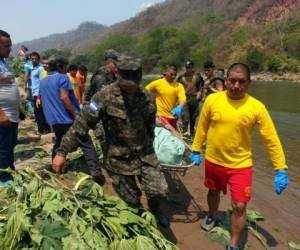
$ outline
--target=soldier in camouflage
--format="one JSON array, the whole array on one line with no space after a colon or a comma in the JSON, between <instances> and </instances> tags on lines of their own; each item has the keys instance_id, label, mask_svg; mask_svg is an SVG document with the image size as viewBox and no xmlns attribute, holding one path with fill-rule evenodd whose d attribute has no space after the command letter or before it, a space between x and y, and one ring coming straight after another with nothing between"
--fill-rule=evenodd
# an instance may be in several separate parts
<instances>
[{"instance_id":1,"label":"soldier in camouflage","mask_svg":"<svg viewBox=\"0 0 300 250\"><path fill-rule=\"evenodd\" d=\"M116 62L118 58L119 54L114 50L110 49L106 51L105 50L104 56L105 62L105 66L102 67L94 73L91 79L89 88L86 91L84 95L84 103L88 103L96 92L101 90L104 87L111 84L112 83L116 80L117 71Z\"/></svg>"},{"instance_id":2,"label":"soldier in camouflage","mask_svg":"<svg viewBox=\"0 0 300 250\"><path fill-rule=\"evenodd\" d=\"M85 104L88 103L96 92L116 81L117 77L117 68L116 63L119 56L119 53L112 49L110 49L105 51L104 56L105 62L105 66L102 67L96 71L93 75L91 79L89 88L87 90L84 95L84 99L83 103ZM103 127L101 122L99 122L96 127L94 131L94 133L100 144L103 152L103 150L105 141L105 135Z\"/></svg>"},{"instance_id":3,"label":"soldier in camouflage","mask_svg":"<svg viewBox=\"0 0 300 250\"><path fill-rule=\"evenodd\" d=\"M201 99L203 103L205 99L206 99L206 97L212 93L214 93L222 91L226 89L225 82L224 74L219 71L217 71L213 62L212 61L208 61L204 63L204 73L206 77L206 79L204 81L204 86L202 90L202 95Z\"/></svg>"},{"instance_id":4,"label":"soldier in camouflage","mask_svg":"<svg viewBox=\"0 0 300 250\"><path fill-rule=\"evenodd\" d=\"M194 69L194 65L193 61L188 60L185 64L185 72L178 77L177 81L183 84L185 90L187 101L183 111L182 118L182 128L184 135L188 135L192 137L194 136L194 128L198 113L199 113L199 102L201 98L201 91L200 91L203 86L204 82L202 77L200 73L196 72Z\"/></svg>"},{"instance_id":5,"label":"soldier in camouflage","mask_svg":"<svg viewBox=\"0 0 300 250\"><path fill-rule=\"evenodd\" d=\"M65 162L65 157L67 153L73 151L77 148L76 137L86 135L89 129L94 129L98 122L102 121L105 132L106 139L105 158L105 167L112 180L113 186L115 190L123 200L133 207L141 207L140 199L141 195L141 191L136 182L136 175L140 183L141 188L146 194L149 206L153 213L157 216L158 220L162 226L169 226L169 220L160 211L161 200L167 195L168 190L168 186L163 173L159 170L159 163L154 152L153 144L156 109L147 93L142 90L139 85L142 77L142 71L140 62L130 57L123 57L118 64L119 75L116 82L97 92L93 97L90 103L84 106L74 123L63 139L52 166L55 172L60 172Z\"/></svg>"}]
</instances>

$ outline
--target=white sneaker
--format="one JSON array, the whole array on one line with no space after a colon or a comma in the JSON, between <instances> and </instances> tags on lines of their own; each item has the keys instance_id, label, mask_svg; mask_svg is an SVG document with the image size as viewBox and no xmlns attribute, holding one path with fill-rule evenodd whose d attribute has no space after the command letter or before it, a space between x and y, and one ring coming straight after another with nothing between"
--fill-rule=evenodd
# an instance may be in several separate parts
<instances>
[{"instance_id":1,"label":"white sneaker","mask_svg":"<svg viewBox=\"0 0 300 250\"><path fill-rule=\"evenodd\" d=\"M202 229L208 232L209 231L213 229L216 225L217 223L216 219L213 218L209 216L206 216L205 220L203 224L201 226Z\"/></svg>"}]
</instances>

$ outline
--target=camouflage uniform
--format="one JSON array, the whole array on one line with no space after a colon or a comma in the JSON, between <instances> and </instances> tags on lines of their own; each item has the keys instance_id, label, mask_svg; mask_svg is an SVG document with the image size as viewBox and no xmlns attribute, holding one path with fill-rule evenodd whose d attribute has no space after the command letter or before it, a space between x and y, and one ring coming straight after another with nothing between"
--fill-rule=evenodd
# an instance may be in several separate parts
<instances>
[{"instance_id":1,"label":"camouflage uniform","mask_svg":"<svg viewBox=\"0 0 300 250\"><path fill-rule=\"evenodd\" d=\"M116 82L97 92L93 97L90 104L84 106L74 123L63 139L60 147L57 151L57 154L63 155L74 150L77 147L76 140L77 135L83 136L87 134L90 128L94 129L98 122L102 121L105 132L106 139L105 158L105 166L112 180L115 191L131 206L140 206L140 200L141 192L136 183L135 176L138 176L142 188L145 192L148 198L155 197L164 197L167 193L168 187L164 176L158 167L159 163L154 152L153 146L155 119L156 109L150 99L144 91L140 89L134 94L129 95L121 91L120 84L129 80L118 79ZM134 65L129 66L134 68Z\"/></svg>"},{"instance_id":2,"label":"camouflage uniform","mask_svg":"<svg viewBox=\"0 0 300 250\"><path fill-rule=\"evenodd\" d=\"M220 86L224 87L223 88L224 91L226 87L225 84L225 80L224 76L217 72L215 72L212 77L208 78L207 80L211 81L210 82L208 86L204 86L203 90L202 91L202 101L203 103L207 96L213 93L214 93L211 89L210 87L216 88Z\"/></svg>"},{"instance_id":3,"label":"camouflage uniform","mask_svg":"<svg viewBox=\"0 0 300 250\"><path fill-rule=\"evenodd\" d=\"M179 76L177 81L182 83L184 85L187 98L187 100L182 116L182 126L183 132L188 132L188 126L190 127L190 131L189 134L192 135L194 134L194 128L197 116L199 112L199 101L197 98L197 92L199 92L203 86L203 79L200 73L195 73L192 75L188 75L185 73Z\"/></svg>"},{"instance_id":4,"label":"camouflage uniform","mask_svg":"<svg viewBox=\"0 0 300 250\"><path fill-rule=\"evenodd\" d=\"M84 95L84 97L85 101L89 102L94 94L98 91L99 91L106 86L110 85L112 83L116 80L116 77L108 72L107 71L104 65L103 67L102 67L94 73L91 79L89 88L87 90Z\"/></svg>"},{"instance_id":5,"label":"camouflage uniform","mask_svg":"<svg viewBox=\"0 0 300 250\"><path fill-rule=\"evenodd\" d=\"M101 90L105 87L116 81L116 76L111 74L107 71L105 65L98 70L94 73L90 81L90 85L88 89L86 91L84 95L84 100L89 103L91 99L96 92ZM94 131L95 136L99 139L102 148L103 150L103 144L105 140L104 131L102 124L98 123ZM116 51L112 50L107 50L104 55L105 59L110 58L116 61L119 56L119 55Z\"/></svg>"}]
</instances>

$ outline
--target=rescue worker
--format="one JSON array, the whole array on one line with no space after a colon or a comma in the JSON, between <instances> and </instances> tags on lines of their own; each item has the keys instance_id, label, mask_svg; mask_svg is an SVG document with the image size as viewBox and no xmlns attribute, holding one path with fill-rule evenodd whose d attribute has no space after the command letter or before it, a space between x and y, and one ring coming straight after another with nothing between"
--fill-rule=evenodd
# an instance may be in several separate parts
<instances>
[{"instance_id":1,"label":"rescue worker","mask_svg":"<svg viewBox=\"0 0 300 250\"><path fill-rule=\"evenodd\" d=\"M202 160L201 149L203 142L206 141L207 145L205 153L205 185L209 190L207 195L207 199L209 211L204 223L201 226L203 230L210 231L217 223L217 214L220 202L221 191L226 194L228 185L230 189L232 205L231 226L231 236L229 244L226 248L228 250L239 250L238 244L246 223L246 215L247 205L251 198L252 194L253 165L252 158L252 136L255 124L257 126L263 143L268 153L273 164L274 172L274 180L275 192L278 194L282 193L288 186L288 172L284 154L281 143L271 118L264 104L259 101L248 94L248 89L251 83L251 76L249 67L241 63L235 63L228 68L227 75L227 91L211 94L206 100L202 108L192 148L193 151L192 158L196 165L200 165Z\"/></svg>"},{"instance_id":2,"label":"rescue worker","mask_svg":"<svg viewBox=\"0 0 300 250\"><path fill-rule=\"evenodd\" d=\"M199 101L201 98L201 93L200 91L203 86L204 82L202 77L200 73L195 72L194 65L193 61L187 61L185 65L185 72L179 76L177 81L183 84L185 90L187 101L183 111L182 118L182 127L184 134L192 136L194 135L194 128L197 116L198 115Z\"/></svg>"},{"instance_id":3,"label":"rescue worker","mask_svg":"<svg viewBox=\"0 0 300 250\"><path fill-rule=\"evenodd\" d=\"M163 173L159 170L159 163L154 152L153 146L156 108L151 100L139 85L142 78L142 71L141 64L136 60L130 57L124 57L118 64L119 77L116 82L96 92L90 103L84 106L80 113L76 118L72 126L63 138L60 147L56 152L57 154L53 161L53 170L58 173L61 172L66 160L66 154L77 149L77 136L84 136L88 134L89 129L94 129L99 122L102 121L105 132L106 154L104 166L112 180L113 187L122 199L129 205L136 208L141 208L140 198L142 189L146 194L151 211L156 215L160 224L165 227L169 226L169 219L161 213L160 207L162 199L166 197L168 190L168 186ZM138 178L141 188L141 190L136 182Z\"/></svg>"},{"instance_id":4,"label":"rescue worker","mask_svg":"<svg viewBox=\"0 0 300 250\"><path fill-rule=\"evenodd\" d=\"M177 121L183 112L183 108L186 102L186 97L184 87L179 83L175 81L177 73L177 67L174 65L167 65L163 75L164 77L160 79L151 82L144 88L148 91L155 94L155 101L157 108L157 123L164 126L166 129L170 130L173 135L177 137L176 127L177 129Z\"/></svg>"}]
</instances>

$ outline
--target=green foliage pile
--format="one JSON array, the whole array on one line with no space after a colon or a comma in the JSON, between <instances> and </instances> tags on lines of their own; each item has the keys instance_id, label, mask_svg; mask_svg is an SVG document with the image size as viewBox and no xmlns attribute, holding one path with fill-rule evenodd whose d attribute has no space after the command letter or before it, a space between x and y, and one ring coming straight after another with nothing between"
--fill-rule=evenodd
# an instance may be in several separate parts
<instances>
[{"instance_id":1,"label":"green foliage pile","mask_svg":"<svg viewBox=\"0 0 300 250\"><path fill-rule=\"evenodd\" d=\"M45 170L36 171L29 168L14 173L15 185L0 192L0 249L39 249L48 250L71 249L75 250L98 249L124 250L145 249L178 249L175 245L166 240L157 228L156 221L153 215L145 210L140 217L137 210L129 207L118 197L105 196L101 187L86 175L80 174L73 174L69 176L59 177Z\"/></svg>"}]
</instances>

